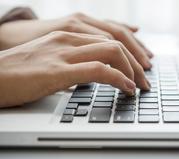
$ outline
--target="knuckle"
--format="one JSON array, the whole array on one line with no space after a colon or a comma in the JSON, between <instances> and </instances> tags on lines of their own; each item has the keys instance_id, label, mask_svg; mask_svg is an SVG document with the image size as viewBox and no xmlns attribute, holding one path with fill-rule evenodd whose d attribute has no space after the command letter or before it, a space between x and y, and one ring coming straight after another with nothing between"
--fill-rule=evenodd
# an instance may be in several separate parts
<instances>
[{"instance_id":1,"label":"knuckle","mask_svg":"<svg viewBox=\"0 0 179 159\"><path fill-rule=\"evenodd\" d=\"M119 41L117 42L118 44L121 48L125 48L124 44L121 42Z\"/></svg>"},{"instance_id":2,"label":"knuckle","mask_svg":"<svg viewBox=\"0 0 179 159\"><path fill-rule=\"evenodd\" d=\"M51 35L52 40L57 41L57 40L64 41L64 43L67 39L71 39L69 37L73 36L68 32L62 31L54 31L50 33Z\"/></svg>"},{"instance_id":3,"label":"knuckle","mask_svg":"<svg viewBox=\"0 0 179 159\"><path fill-rule=\"evenodd\" d=\"M79 19L86 17L84 16L86 15L80 12L77 12L73 14L73 16Z\"/></svg>"},{"instance_id":4,"label":"knuckle","mask_svg":"<svg viewBox=\"0 0 179 159\"><path fill-rule=\"evenodd\" d=\"M127 37L128 35L128 31L126 29L123 28L119 30L118 29L118 33L121 38Z\"/></svg>"},{"instance_id":5,"label":"knuckle","mask_svg":"<svg viewBox=\"0 0 179 159\"><path fill-rule=\"evenodd\" d=\"M142 66L139 64L137 64L136 72L137 70L136 74L139 75L137 76L144 75L144 71Z\"/></svg>"},{"instance_id":6,"label":"knuckle","mask_svg":"<svg viewBox=\"0 0 179 159\"><path fill-rule=\"evenodd\" d=\"M139 63L143 66L147 65L145 64L149 62L149 59L145 53L141 52L137 52L136 54L136 58Z\"/></svg>"},{"instance_id":7,"label":"knuckle","mask_svg":"<svg viewBox=\"0 0 179 159\"><path fill-rule=\"evenodd\" d=\"M134 70L132 69L131 68L128 74L128 77L132 80L134 80Z\"/></svg>"},{"instance_id":8,"label":"knuckle","mask_svg":"<svg viewBox=\"0 0 179 159\"><path fill-rule=\"evenodd\" d=\"M103 35L109 39L113 40L115 38L109 33L105 33L107 34Z\"/></svg>"},{"instance_id":9,"label":"knuckle","mask_svg":"<svg viewBox=\"0 0 179 159\"><path fill-rule=\"evenodd\" d=\"M137 54L139 55L141 60L146 60L146 54L142 51L141 51Z\"/></svg>"},{"instance_id":10,"label":"knuckle","mask_svg":"<svg viewBox=\"0 0 179 159\"><path fill-rule=\"evenodd\" d=\"M102 39L108 40L109 38L107 36L100 34L102 35L92 35L97 38Z\"/></svg>"},{"instance_id":11,"label":"knuckle","mask_svg":"<svg viewBox=\"0 0 179 159\"><path fill-rule=\"evenodd\" d=\"M79 23L81 23L75 18L70 18L67 22L65 26L64 25L64 30L68 31L73 32L77 31L79 27Z\"/></svg>"},{"instance_id":12,"label":"knuckle","mask_svg":"<svg viewBox=\"0 0 179 159\"><path fill-rule=\"evenodd\" d=\"M115 43L108 43L108 49L111 55L112 52L113 55L117 55L119 52L120 50L121 52L121 48L119 44L114 42Z\"/></svg>"},{"instance_id":13,"label":"knuckle","mask_svg":"<svg viewBox=\"0 0 179 159\"><path fill-rule=\"evenodd\" d=\"M93 70L99 73L100 72L104 70L105 64L102 63L97 61L98 62L94 62L93 65Z\"/></svg>"},{"instance_id":14,"label":"knuckle","mask_svg":"<svg viewBox=\"0 0 179 159\"><path fill-rule=\"evenodd\" d=\"M49 33L50 37L54 38L55 37L60 36L58 35L62 32L60 31L53 31Z\"/></svg>"},{"instance_id":15,"label":"knuckle","mask_svg":"<svg viewBox=\"0 0 179 159\"><path fill-rule=\"evenodd\" d=\"M103 76L106 69L105 70L106 66L106 65L100 62L96 61L97 62L93 62L91 66L91 73L93 76L97 81L102 79L102 75Z\"/></svg>"},{"instance_id":16,"label":"knuckle","mask_svg":"<svg viewBox=\"0 0 179 159\"><path fill-rule=\"evenodd\" d=\"M62 39L66 37L67 35L68 37L68 33L63 31L54 31L49 34L52 40Z\"/></svg>"}]
</instances>

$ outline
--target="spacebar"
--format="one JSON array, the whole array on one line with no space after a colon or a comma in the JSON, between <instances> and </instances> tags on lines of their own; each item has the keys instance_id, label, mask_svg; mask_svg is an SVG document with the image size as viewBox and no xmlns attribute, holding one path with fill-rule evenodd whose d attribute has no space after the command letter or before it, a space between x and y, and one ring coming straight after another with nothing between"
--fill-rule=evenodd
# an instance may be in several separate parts
<instances>
[{"instance_id":1,"label":"spacebar","mask_svg":"<svg viewBox=\"0 0 179 159\"><path fill-rule=\"evenodd\" d=\"M164 112L163 115L164 122L175 123L179 123L179 112Z\"/></svg>"}]
</instances>

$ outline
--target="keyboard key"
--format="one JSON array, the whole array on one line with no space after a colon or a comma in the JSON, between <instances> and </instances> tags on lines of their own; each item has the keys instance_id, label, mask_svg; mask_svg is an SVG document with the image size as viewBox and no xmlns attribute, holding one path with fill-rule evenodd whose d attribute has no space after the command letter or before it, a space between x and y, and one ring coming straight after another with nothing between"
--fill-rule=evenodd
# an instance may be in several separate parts
<instances>
[{"instance_id":1,"label":"keyboard key","mask_svg":"<svg viewBox=\"0 0 179 159\"><path fill-rule=\"evenodd\" d=\"M140 115L139 118L139 122L142 123L158 123L159 121L159 116L157 115Z\"/></svg>"},{"instance_id":2,"label":"keyboard key","mask_svg":"<svg viewBox=\"0 0 179 159\"><path fill-rule=\"evenodd\" d=\"M162 101L162 105L165 106L179 106L179 101Z\"/></svg>"},{"instance_id":3,"label":"keyboard key","mask_svg":"<svg viewBox=\"0 0 179 159\"><path fill-rule=\"evenodd\" d=\"M179 100L179 95L177 96L178 95L174 96L170 96L168 95L169 96L165 95L162 95L161 99L164 100Z\"/></svg>"},{"instance_id":4,"label":"keyboard key","mask_svg":"<svg viewBox=\"0 0 179 159\"><path fill-rule=\"evenodd\" d=\"M159 107L158 104L159 103L140 103L139 106L140 109L157 109Z\"/></svg>"},{"instance_id":5,"label":"keyboard key","mask_svg":"<svg viewBox=\"0 0 179 159\"><path fill-rule=\"evenodd\" d=\"M99 96L106 97L114 97L115 93L116 92L97 92L96 96L99 97L97 96L101 97Z\"/></svg>"},{"instance_id":6,"label":"keyboard key","mask_svg":"<svg viewBox=\"0 0 179 159\"><path fill-rule=\"evenodd\" d=\"M96 84L94 83L90 83L86 84L81 84L76 87L75 91L79 92L80 91L86 92L93 91L95 90L96 86Z\"/></svg>"},{"instance_id":7,"label":"keyboard key","mask_svg":"<svg viewBox=\"0 0 179 159\"><path fill-rule=\"evenodd\" d=\"M125 123L129 123L134 122L135 116L134 111L115 111L114 118L114 122L117 123L123 123L124 122Z\"/></svg>"},{"instance_id":8,"label":"keyboard key","mask_svg":"<svg viewBox=\"0 0 179 159\"><path fill-rule=\"evenodd\" d=\"M65 109L63 114L66 115L74 115L75 113L75 109Z\"/></svg>"},{"instance_id":9,"label":"keyboard key","mask_svg":"<svg viewBox=\"0 0 179 159\"><path fill-rule=\"evenodd\" d=\"M117 99L118 100L135 100L136 98L135 94L134 96L127 96L124 94L118 94Z\"/></svg>"},{"instance_id":10,"label":"keyboard key","mask_svg":"<svg viewBox=\"0 0 179 159\"><path fill-rule=\"evenodd\" d=\"M179 121L179 112L163 112L163 118L164 122L178 123Z\"/></svg>"},{"instance_id":11,"label":"keyboard key","mask_svg":"<svg viewBox=\"0 0 179 159\"><path fill-rule=\"evenodd\" d=\"M78 108L75 114L75 116L86 116L88 114L88 110L86 109L80 109Z\"/></svg>"},{"instance_id":12,"label":"keyboard key","mask_svg":"<svg viewBox=\"0 0 179 159\"><path fill-rule=\"evenodd\" d=\"M168 91L164 90L166 91L161 91L161 94L164 95L179 95L179 91Z\"/></svg>"},{"instance_id":13,"label":"keyboard key","mask_svg":"<svg viewBox=\"0 0 179 159\"><path fill-rule=\"evenodd\" d=\"M167 79L160 79L161 82L173 82L171 83L178 81L175 79L169 79L165 78Z\"/></svg>"},{"instance_id":14,"label":"keyboard key","mask_svg":"<svg viewBox=\"0 0 179 159\"><path fill-rule=\"evenodd\" d=\"M95 100L97 102L113 102L114 98L112 97L96 97Z\"/></svg>"},{"instance_id":15,"label":"keyboard key","mask_svg":"<svg viewBox=\"0 0 179 159\"><path fill-rule=\"evenodd\" d=\"M77 109L78 105L77 103L68 103L66 107L66 108L71 109Z\"/></svg>"},{"instance_id":16,"label":"keyboard key","mask_svg":"<svg viewBox=\"0 0 179 159\"><path fill-rule=\"evenodd\" d=\"M105 107L111 108L113 103L111 102L94 102L93 108L94 107L107 108Z\"/></svg>"},{"instance_id":17,"label":"keyboard key","mask_svg":"<svg viewBox=\"0 0 179 159\"><path fill-rule=\"evenodd\" d=\"M136 103L135 99L131 99L133 100L118 100L116 104L117 105L135 105Z\"/></svg>"},{"instance_id":18,"label":"keyboard key","mask_svg":"<svg viewBox=\"0 0 179 159\"><path fill-rule=\"evenodd\" d=\"M165 73L163 72L158 73L160 74L160 79L176 79L177 77L177 72L176 71L171 73L167 71ZM176 69L174 67L169 69L172 69L170 70ZM163 69L163 71L164 71L164 70Z\"/></svg>"},{"instance_id":19,"label":"keyboard key","mask_svg":"<svg viewBox=\"0 0 179 159\"><path fill-rule=\"evenodd\" d=\"M61 119L61 122L66 122L71 123L73 120L73 116L71 115L63 115Z\"/></svg>"},{"instance_id":20,"label":"keyboard key","mask_svg":"<svg viewBox=\"0 0 179 159\"><path fill-rule=\"evenodd\" d=\"M161 75L160 73L160 80L177 80L176 72L175 74L171 74L167 76L168 75Z\"/></svg>"},{"instance_id":21,"label":"keyboard key","mask_svg":"<svg viewBox=\"0 0 179 159\"><path fill-rule=\"evenodd\" d=\"M94 123L98 122L102 122L103 123L104 122L105 123L110 121L111 111L111 109L109 108L93 108L90 114L89 122L96 122Z\"/></svg>"},{"instance_id":22,"label":"keyboard key","mask_svg":"<svg viewBox=\"0 0 179 159\"><path fill-rule=\"evenodd\" d=\"M91 98L71 98L69 102L72 103L78 103L82 104L82 103L86 104L90 104L91 102Z\"/></svg>"},{"instance_id":23,"label":"keyboard key","mask_svg":"<svg viewBox=\"0 0 179 159\"><path fill-rule=\"evenodd\" d=\"M89 107L91 105L89 104L84 104L80 105L79 103L78 107Z\"/></svg>"},{"instance_id":24,"label":"keyboard key","mask_svg":"<svg viewBox=\"0 0 179 159\"><path fill-rule=\"evenodd\" d=\"M158 89L158 85L151 85L151 89Z\"/></svg>"},{"instance_id":25,"label":"keyboard key","mask_svg":"<svg viewBox=\"0 0 179 159\"><path fill-rule=\"evenodd\" d=\"M118 94L117 97L117 99L125 99L126 97L126 95L124 94Z\"/></svg>"},{"instance_id":26,"label":"keyboard key","mask_svg":"<svg viewBox=\"0 0 179 159\"><path fill-rule=\"evenodd\" d=\"M111 85L107 84L101 84L100 82L99 87L113 87Z\"/></svg>"},{"instance_id":27,"label":"keyboard key","mask_svg":"<svg viewBox=\"0 0 179 159\"><path fill-rule=\"evenodd\" d=\"M158 102L158 98L140 98L139 102L140 101L142 103L157 103Z\"/></svg>"},{"instance_id":28,"label":"keyboard key","mask_svg":"<svg viewBox=\"0 0 179 159\"><path fill-rule=\"evenodd\" d=\"M177 86L177 83L175 82L161 82L160 85L163 86Z\"/></svg>"},{"instance_id":29,"label":"keyboard key","mask_svg":"<svg viewBox=\"0 0 179 159\"><path fill-rule=\"evenodd\" d=\"M170 111L175 112L179 112L179 107L177 106L163 106L162 110L164 111L162 112L172 112Z\"/></svg>"},{"instance_id":30,"label":"keyboard key","mask_svg":"<svg viewBox=\"0 0 179 159\"><path fill-rule=\"evenodd\" d=\"M150 81L150 84L153 85L158 85L157 80L155 81Z\"/></svg>"},{"instance_id":31,"label":"keyboard key","mask_svg":"<svg viewBox=\"0 0 179 159\"><path fill-rule=\"evenodd\" d=\"M134 111L135 109L135 105L120 105L116 106L116 111Z\"/></svg>"},{"instance_id":32,"label":"keyboard key","mask_svg":"<svg viewBox=\"0 0 179 159\"><path fill-rule=\"evenodd\" d=\"M157 109L139 109L139 114L142 115L155 114L159 114L159 110Z\"/></svg>"},{"instance_id":33,"label":"keyboard key","mask_svg":"<svg viewBox=\"0 0 179 159\"><path fill-rule=\"evenodd\" d=\"M151 98L152 98L156 97L157 99L158 95L157 93L149 93L145 92L147 93L142 93L141 92L140 97Z\"/></svg>"},{"instance_id":34,"label":"keyboard key","mask_svg":"<svg viewBox=\"0 0 179 159\"><path fill-rule=\"evenodd\" d=\"M121 95L119 94L124 95L125 95L122 91L118 89L118 94Z\"/></svg>"},{"instance_id":35,"label":"keyboard key","mask_svg":"<svg viewBox=\"0 0 179 159\"><path fill-rule=\"evenodd\" d=\"M157 84L157 78L155 77L148 77L146 78L150 81L148 82L156 82Z\"/></svg>"},{"instance_id":36,"label":"keyboard key","mask_svg":"<svg viewBox=\"0 0 179 159\"><path fill-rule=\"evenodd\" d=\"M174 86L161 86L161 90L170 90L173 91L171 90L175 91L179 89L178 88Z\"/></svg>"},{"instance_id":37,"label":"keyboard key","mask_svg":"<svg viewBox=\"0 0 179 159\"><path fill-rule=\"evenodd\" d=\"M145 92L152 93L157 93L158 91L158 89L156 88L152 88L148 91L142 91L144 90L140 91L143 93L143 92L147 93Z\"/></svg>"},{"instance_id":38,"label":"keyboard key","mask_svg":"<svg viewBox=\"0 0 179 159\"><path fill-rule=\"evenodd\" d=\"M72 98L76 98L74 97L81 98L92 98L93 96L93 92L74 92L72 96Z\"/></svg>"},{"instance_id":39,"label":"keyboard key","mask_svg":"<svg viewBox=\"0 0 179 159\"><path fill-rule=\"evenodd\" d=\"M115 88L111 87L99 87L98 90L98 92L115 92Z\"/></svg>"},{"instance_id":40,"label":"keyboard key","mask_svg":"<svg viewBox=\"0 0 179 159\"><path fill-rule=\"evenodd\" d=\"M147 71L145 71L145 75L148 76L156 76L156 72L155 72L151 70Z\"/></svg>"}]
</instances>

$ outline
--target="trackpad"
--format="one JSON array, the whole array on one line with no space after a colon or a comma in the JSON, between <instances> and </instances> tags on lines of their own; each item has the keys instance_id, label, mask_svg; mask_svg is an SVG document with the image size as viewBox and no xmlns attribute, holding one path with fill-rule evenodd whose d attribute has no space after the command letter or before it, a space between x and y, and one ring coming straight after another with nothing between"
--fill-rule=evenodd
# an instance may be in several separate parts
<instances>
[{"instance_id":1,"label":"trackpad","mask_svg":"<svg viewBox=\"0 0 179 159\"><path fill-rule=\"evenodd\" d=\"M4 108L0 110L0 113L4 114L8 113L9 114L23 114L21 113L29 114L34 113L32 114L36 113L45 114L43 113L48 113L52 114L54 111L59 101L61 96L63 95L58 93L57 94L51 95L41 99L35 102L34 102L20 106L9 108Z\"/></svg>"}]
</instances>

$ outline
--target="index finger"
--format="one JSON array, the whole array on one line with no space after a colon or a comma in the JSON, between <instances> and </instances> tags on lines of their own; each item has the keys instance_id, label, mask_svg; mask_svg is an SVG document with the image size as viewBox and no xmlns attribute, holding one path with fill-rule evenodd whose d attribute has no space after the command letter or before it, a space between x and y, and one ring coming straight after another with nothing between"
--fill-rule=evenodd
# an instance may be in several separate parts
<instances>
[{"instance_id":1,"label":"index finger","mask_svg":"<svg viewBox=\"0 0 179 159\"><path fill-rule=\"evenodd\" d=\"M70 86L81 83L98 82L98 83L109 84L115 87L120 89L124 92L129 95L133 95L135 91L135 83L124 75L123 73L116 69L110 67L102 63L97 61L92 61L94 62L86 62L82 63L74 64L69 65L69 70L70 70L68 75L70 80L69 83Z\"/></svg>"}]
</instances>

